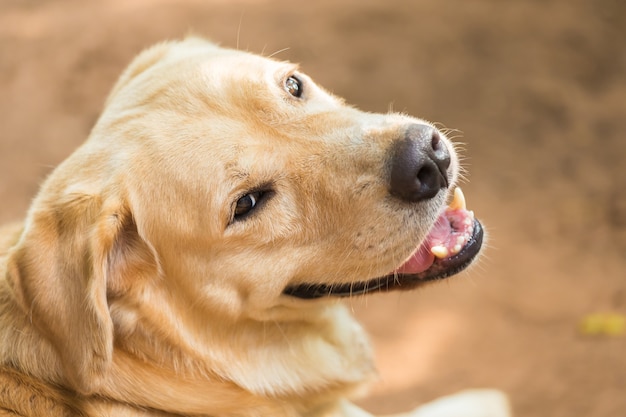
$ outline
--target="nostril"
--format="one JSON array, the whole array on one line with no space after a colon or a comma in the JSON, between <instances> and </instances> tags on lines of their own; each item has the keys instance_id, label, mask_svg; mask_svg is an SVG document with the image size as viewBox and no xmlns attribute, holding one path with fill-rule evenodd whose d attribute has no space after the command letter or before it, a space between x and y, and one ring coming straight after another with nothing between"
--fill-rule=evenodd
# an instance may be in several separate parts
<instances>
[{"instance_id":1,"label":"nostril","mask_svg":"<svg viewBox=\"0 0 626 417\"><path fill-rule=\"evenodd\" d=\"M439 151L442 149L442 145L440 136L438 132L434 130L431 139L431 146L434 151Z\"/></svg>"},{"instance_id":2,"label":"nostril","mask_svg":"<svg viewBox=\"0 0 626 417\"><path fill-rule=\"evenodd\" d=\"M426 165L419 170L417 174L417 178L419 182L422 186L427 185L435 181L432 181L437 178L439 174L438 170L434 166Z\"/></svg>"},{"instance_id":3,"label":"nostril","mask_svg":"<svg viewBox=\"0 0 626 417\"><path fill-rule=\"evenodd\" d=\"M437 167L438 166L428 163L418 170L417 177L418 182L416 183L418 187L417 190L420 200L424 200L432 198L438 193L441 188L445 188L444 184L445 180Z\"/></svg>"}]
</instances>

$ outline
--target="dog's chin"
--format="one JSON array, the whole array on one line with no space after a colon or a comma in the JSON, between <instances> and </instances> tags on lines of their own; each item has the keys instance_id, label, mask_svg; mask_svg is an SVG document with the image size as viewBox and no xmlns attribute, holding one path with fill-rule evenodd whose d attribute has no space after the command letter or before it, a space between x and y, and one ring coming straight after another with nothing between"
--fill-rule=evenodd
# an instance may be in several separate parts
<instances>
[{"instance_id":1,"label":"dog's chin","mask_svg":"<svg viewBox=\"0 0 626 417\"><path fill-rule=\"evenodd\" d=\"M481 251L484 235L483 227L479 221L474 218L473 212L467 210L462 192L457 188L454 200L441 214L424 240L404 263L386 275L370 279L348 283L307 283L288 286L283 292L284 295L307 300L325 297L346 297L377 292L385 292L395 290L410 290L429 282L445 279L462 271L472 264Z\"/></svg>"}]
</instances>

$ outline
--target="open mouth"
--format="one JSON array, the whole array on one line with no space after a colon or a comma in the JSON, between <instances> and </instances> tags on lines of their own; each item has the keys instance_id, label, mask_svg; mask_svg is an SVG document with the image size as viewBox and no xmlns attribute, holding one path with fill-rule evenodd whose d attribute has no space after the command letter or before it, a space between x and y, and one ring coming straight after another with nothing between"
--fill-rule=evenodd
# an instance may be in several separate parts
<instances>
[{"instance_id":1,"label":"open mouth","mask_svg":"<svg viewBox=\"0 0 626 417\"><path fill-rule=\"evenodd\" d=\"M443 279L456 274L468 267L479 253L483 242L483 228L479 221L474 218L473 212L467 210L464 196L460 188L456 188L453 200L439 217L422 243L408 259L400 266L385 276L365 281L361 281L345 284L304 284L289 286L284 290L284 294L303 299L313 299L330 296L345 297L375 292L384 292L394 290L410 290L426 282Z\"/></svg>"}]
</instances>

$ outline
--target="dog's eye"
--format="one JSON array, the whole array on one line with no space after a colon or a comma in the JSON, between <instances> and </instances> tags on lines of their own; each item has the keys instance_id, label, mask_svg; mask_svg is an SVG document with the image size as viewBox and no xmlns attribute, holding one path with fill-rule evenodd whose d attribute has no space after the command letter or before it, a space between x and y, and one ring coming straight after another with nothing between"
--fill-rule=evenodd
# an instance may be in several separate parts
<instances>
[{"instance_id":1,"label":"dog's eye","mask_svg":"<svg viewBox=\"0 0 626 417\"><path fill-rule=\"evenodd\" d=\"M302 83L297 77L292 75L286 79L285 84L285 89L288 93L297 98L301 97L303 92L303 88Z\"/></svg>"},{"instance_id":2,"label":"dog's eye","mask_svg":"<svg viewBox=\"0 0 626 417\"><path fill-rule=\"evenodd\" d=\"M248 194L240 198L237 202L234 211L234 219L237 220L242 218L249 214L257 205L263 197L265 193L261 191L257 191Z\"/></svg>"}]
</instances>

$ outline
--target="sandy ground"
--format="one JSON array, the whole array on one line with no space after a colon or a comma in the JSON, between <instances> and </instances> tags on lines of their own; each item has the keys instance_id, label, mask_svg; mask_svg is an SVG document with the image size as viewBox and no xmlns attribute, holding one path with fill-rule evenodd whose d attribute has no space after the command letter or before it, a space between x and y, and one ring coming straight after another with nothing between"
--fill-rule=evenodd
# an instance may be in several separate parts
<instances>
[{"instance_id":1,"label":"sandy ground","mask_svg":"<svg viewBox=\"0 0 626 417\"><path fill-rule=\"evenodd\" d=\"M626 3L619 0L508 1L366 0L300 2L280 0L130 1L87 2L78 0L2 0L0 12L0 222L21 219L42 178L86 138L117 75L139 50L157 41L196 32L228 46L269 54L289 47L277 57L299 62L318 82L359 107L373 111L401 110L459 130L471 176L464 187L469 204L490 230L489 250L480 265L464 275L418 292L370 297L349 302L372 334L382 379L362 405L375 412L401 411L435 397L470 387L497 387L509 393L517 416L617 417L626 415L626 335L584 335L578 325L587 314L602 312L626 314L626 58Z\"/></svg>"}]
</instances>

